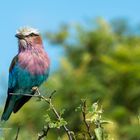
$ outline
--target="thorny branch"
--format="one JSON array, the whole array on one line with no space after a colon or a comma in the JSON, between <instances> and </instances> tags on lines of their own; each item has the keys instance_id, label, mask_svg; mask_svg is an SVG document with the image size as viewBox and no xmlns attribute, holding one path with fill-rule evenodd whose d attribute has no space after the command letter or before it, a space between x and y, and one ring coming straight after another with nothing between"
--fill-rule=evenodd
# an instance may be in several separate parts
<instances>
[{"instance_id":1,"label":"thorny branch","mask_svg":"<svg viewBox=\"0 0 140 140\"><path fill-rule=\"evenodd\" d=\"M59 114L52 103L52 97L56 91L55 89L51 94L49 98L45 98L44 96L40 94L39 90L36 86L35 88L32 89L35 90L37 94L33 95L29 94L13 93L9 93L12 95L19 96L19 95L26 96L37 97L44 100L45 101L50 105L50 107L55 115L57 119L58 120L62 119L61 118ZM69 140L73 140L72 137L73 133L65 126L67 125L64 125L62 126L65 131L66 132L69 139Z\"/></svg>"},{"instance_id":2,"label":"thorny branch","mask_svg":"<svg viewBox=\"0 0 140 140\"><path fill-rule=\"evenodd\" d=\"M86 104L86 100L84 100L83 103L82 110L83 120L85 124L87 131L88 134L91 140L95 140L95 136L91 134L90 129L90 125L87 123L86 118L86 106L87 108Z\"/></svg>"}]
</instances>

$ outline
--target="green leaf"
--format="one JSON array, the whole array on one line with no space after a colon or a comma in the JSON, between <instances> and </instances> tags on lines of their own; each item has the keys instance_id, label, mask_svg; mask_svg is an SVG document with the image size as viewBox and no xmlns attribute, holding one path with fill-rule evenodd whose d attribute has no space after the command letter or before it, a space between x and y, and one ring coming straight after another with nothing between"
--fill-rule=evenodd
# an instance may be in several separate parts
<instances>
[{"instance_id":1,"label":"green leaf","mask_svg":"<svg viewBox=\"0 0 140 140\"><path fill-rule=\"evenodd\" d=\"M103 129L100 127L97 128L96 127L94 131L97 138L97 140L103 140Z\"/></svg>"},{"instance_id":2,"label":"green leaf","mask_svg":"<svg viewBox=\"0 0 140 140\"><path fill-rule=\"evenodd\" d=\"M59 120L60 122L59 121L60 125L61 126L67 125L67 122L62 118Z\"/></svg>"},{"instance_id":3,"label":"green leaf","mask_svg":"<svg viewBox=\"0 0 140 140\"><path fill-rule=\"evenodd\" d=\"M57 128L57 124L54 122L50 122L49 125L50 128Z\"/></svg>"},{"instance_id":4,"label":"green leaf","mask_svg":"<svg viewBox=\"0 0 140 140\"><path fill-rule=\"evenodd\" d=\"M51 121L51 119L49 115L47 113L45 116L45 121L46 123L50 123Z\"/></svg>"},{"instance_id":5,"label":"green leaf","mask_svg":"<svg viewBox=\"0 0 140 140\"><path fill-rule=\"evenodd\" d=\"M112 124L113 122L106 120L100 120L100 124Z\"/></svg>"}]
</instances>

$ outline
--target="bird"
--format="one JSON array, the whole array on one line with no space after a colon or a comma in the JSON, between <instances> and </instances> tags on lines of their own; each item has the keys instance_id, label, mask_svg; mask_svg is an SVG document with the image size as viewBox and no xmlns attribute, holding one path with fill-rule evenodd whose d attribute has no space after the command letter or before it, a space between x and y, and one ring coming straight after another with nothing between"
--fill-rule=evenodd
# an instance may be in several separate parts
<instances>
[{"instance_id":1,"label":"bird","mask_svg":"<svg viewBox=\"0 0 140 140\"><path fill-rule=\"evenodd\" d=\"M41 36L38 30L34 28L30 27L22 27L17 30L15 37L17 37L18 41L18 52L16 56L13 59L10 66L9 71L8 88L7 93L7 97L3 113L1 117L1 121L7 121L9 118L12 112L15 113L20 110L23 105L32 97L28 96L24 96L23 94L27 94L33 95L35 94L35 90L33 90L33 87L38 87L44 82L48 79L50 68L50 60L46 51L45 51ZM13 95L14 93L18 96Z\"/></svg>"}]
</instances>

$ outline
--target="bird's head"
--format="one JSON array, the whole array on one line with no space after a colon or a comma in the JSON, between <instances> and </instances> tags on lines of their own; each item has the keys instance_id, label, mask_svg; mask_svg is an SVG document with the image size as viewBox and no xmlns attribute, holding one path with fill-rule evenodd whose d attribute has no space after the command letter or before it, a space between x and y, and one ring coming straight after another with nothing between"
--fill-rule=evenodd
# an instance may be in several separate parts
<instances>
[{"instance_id":1,"label":"bird's head","mask_svg":"<svg viewBox=\"0 0 140 140\"><path fill-rule=\"evenodd\" d=\"M20 28L19 31L18 29L16 35L14 35L18 38L19 48L20 51L33 48L37 46L40 47L42 47L42 40L40 35L37 29L36 29L29 27L22 27L24 28Z\"/></svg>"}]
</instances>

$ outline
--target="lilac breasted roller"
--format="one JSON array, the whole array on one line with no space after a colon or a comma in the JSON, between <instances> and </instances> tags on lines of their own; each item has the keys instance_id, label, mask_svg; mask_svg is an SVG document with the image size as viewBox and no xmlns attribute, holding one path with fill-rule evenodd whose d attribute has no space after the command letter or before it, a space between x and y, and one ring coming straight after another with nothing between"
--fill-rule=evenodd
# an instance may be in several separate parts
<instances>
[{"instance_id":1,"label":"lilac breasted roller","mask_svg":"<svg viewBox=\"0 0 140 140\"><path fill-rule=\"evenodd\" d=\"M18 96L12 95L9 93L24 94L29 94L34 95L35 91L31 89L34 87L38 87L48 78L50 62L47 54L44 49L41 37L38 31L38 30L28 27L23 27L25 28L20 28L17 32L15 36L18 38L18 49L19 47L18 54L13 58L9 71L9 77L7 94L7 98L3 114L2 115L1 120L8 120L12 112L16 113L31 97L27 96L19 95Z\"/></svg>"}]
</instances>

